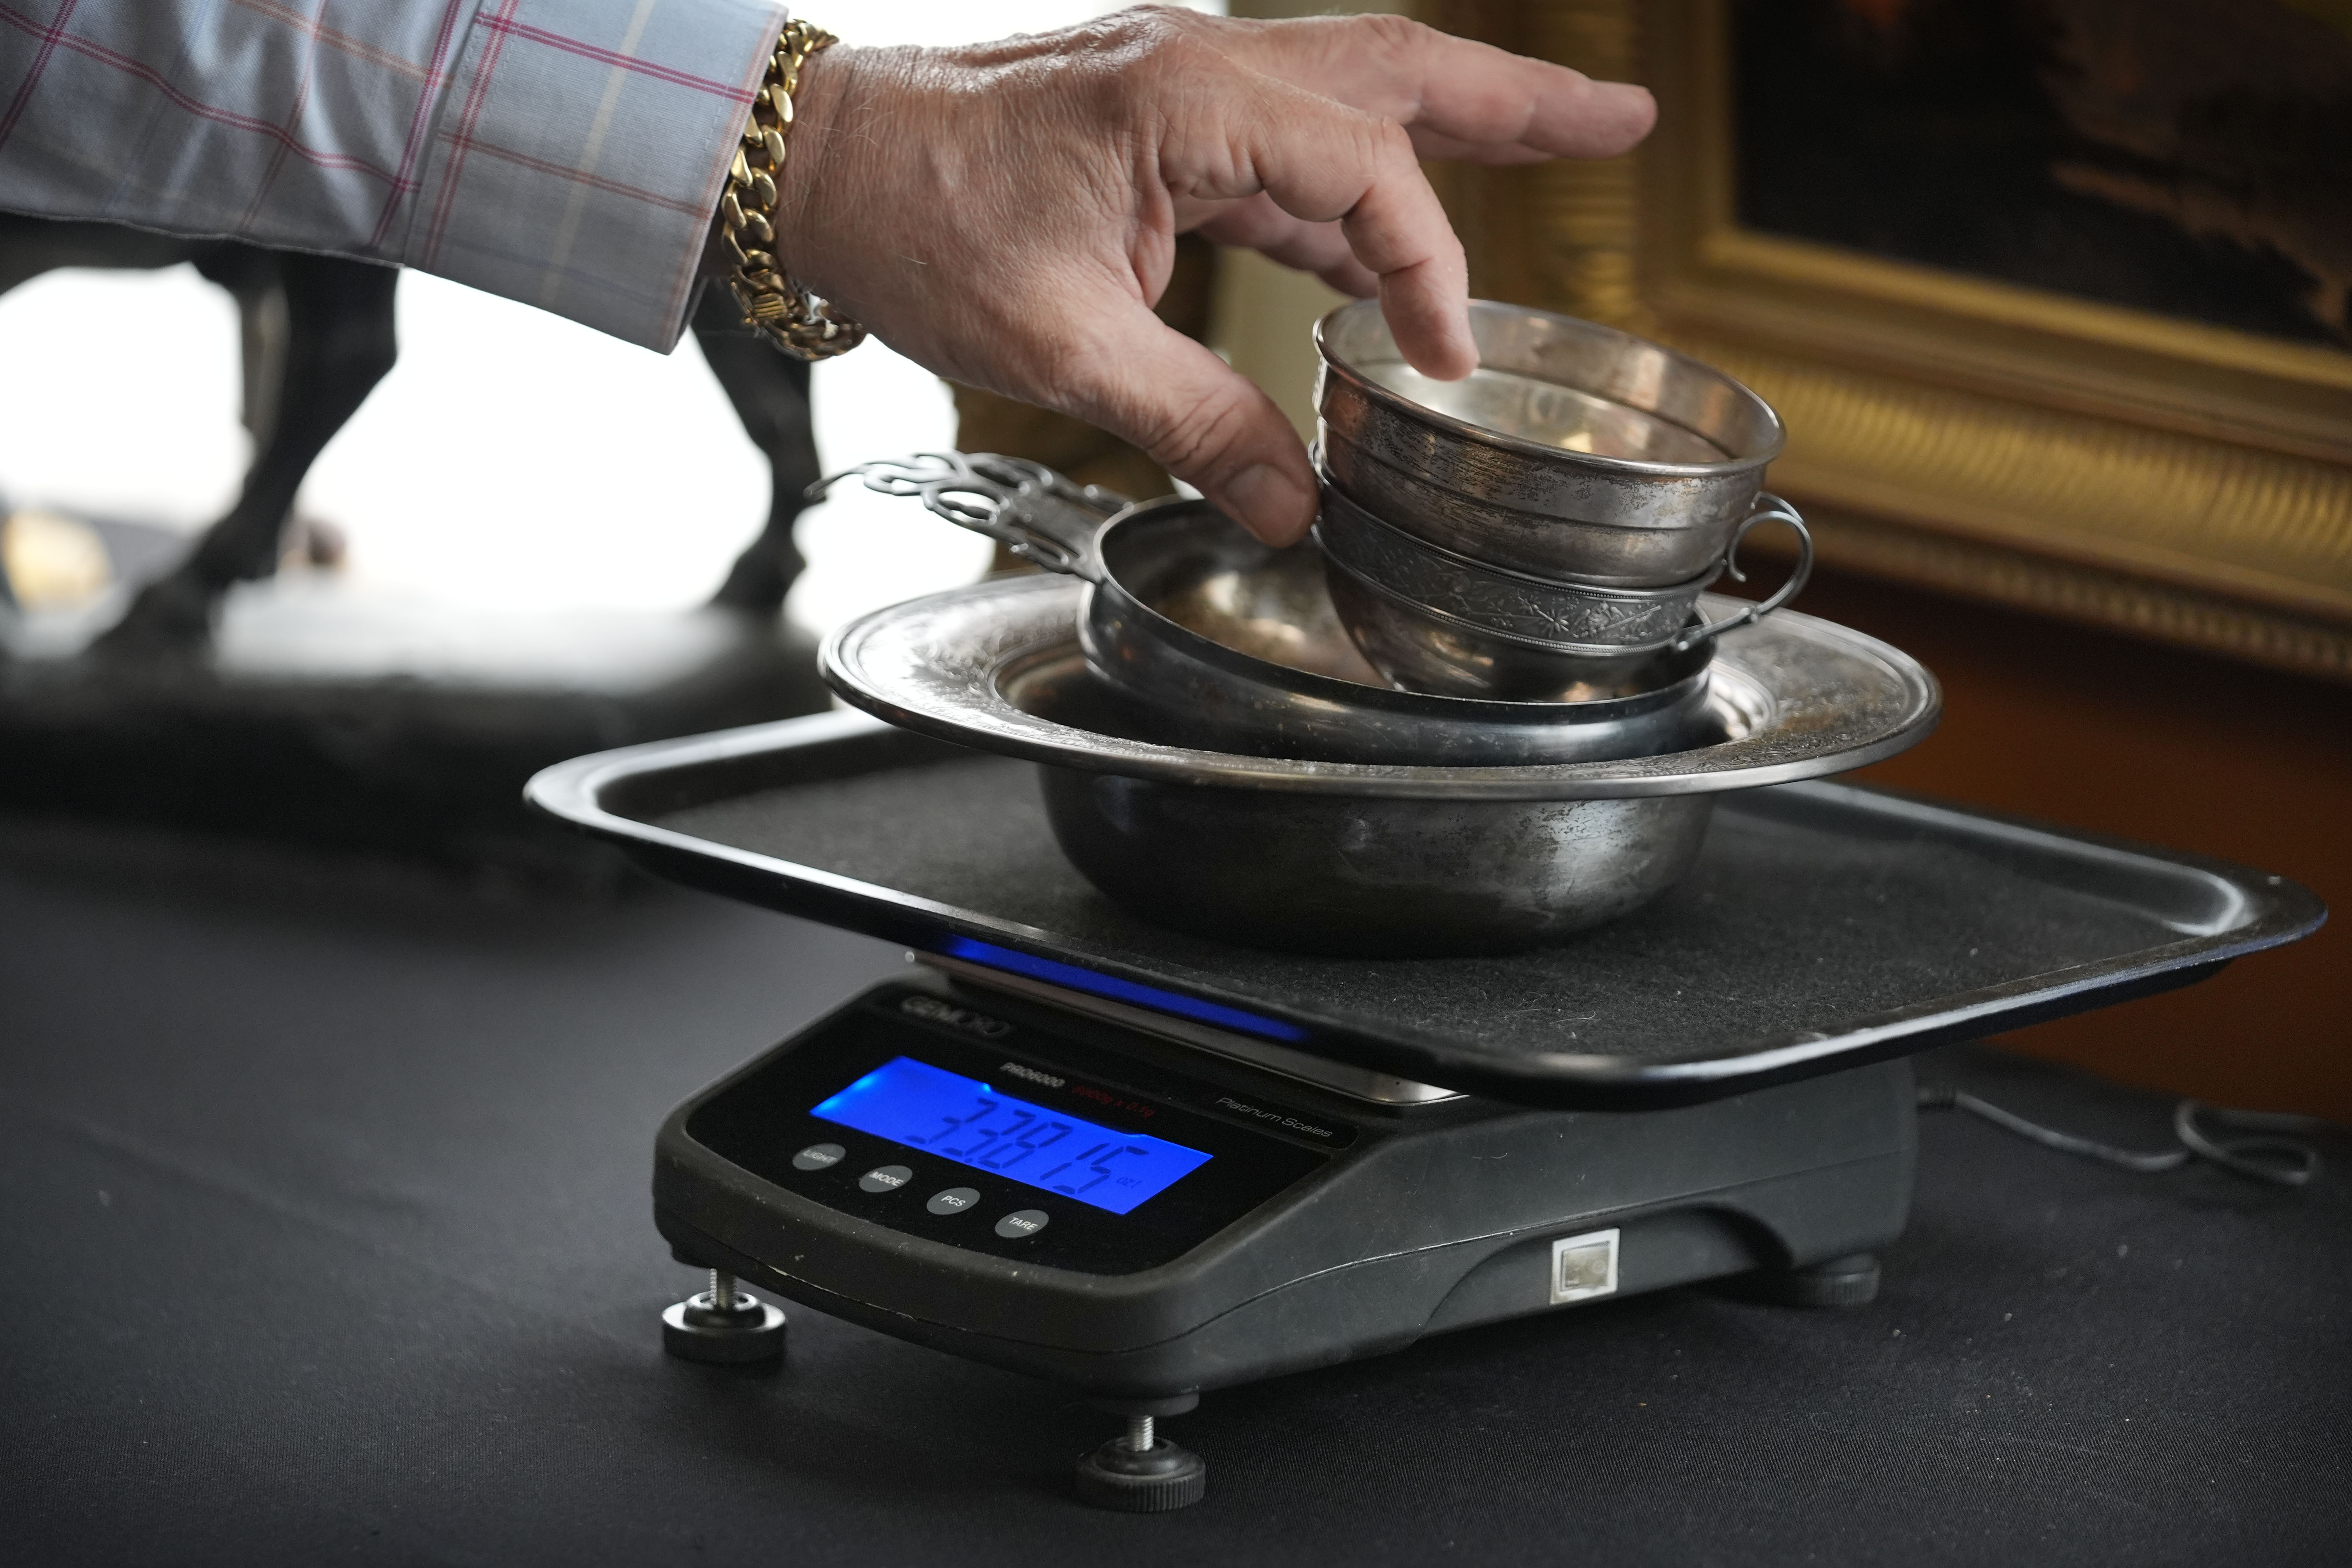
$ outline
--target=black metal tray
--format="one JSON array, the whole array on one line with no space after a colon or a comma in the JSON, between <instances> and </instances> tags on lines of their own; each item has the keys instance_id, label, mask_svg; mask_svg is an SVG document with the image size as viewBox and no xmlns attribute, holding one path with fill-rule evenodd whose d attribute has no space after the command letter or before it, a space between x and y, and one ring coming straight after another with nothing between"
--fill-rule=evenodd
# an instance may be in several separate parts
<instances>
[{"instance_id":1,"label":"black metal tray","mask_svg":"<svg viewBox=\"0 0 2352 1568\"><path fill-rule=\"evenodd\" d=\"M1054 846L1031 765L916 735L855 713L836 713L586 756L541 773L528 793L541 809L622 845L656 874L787 912L1423 1082L1540 1106L1624 1110L1688 1102L2049 1019L2202 979L2235 957L2306 936L2326 919L2318 899L2284 879L2201 858L2060 831L1872 789L1825 783L1793 784L1725 796L1698 865L1683 884L1645 910L1556 946L1508 957L1395 960L1315 958L1230 946L1163 930L1109 905Z\"/></svg>"}]
</instances>

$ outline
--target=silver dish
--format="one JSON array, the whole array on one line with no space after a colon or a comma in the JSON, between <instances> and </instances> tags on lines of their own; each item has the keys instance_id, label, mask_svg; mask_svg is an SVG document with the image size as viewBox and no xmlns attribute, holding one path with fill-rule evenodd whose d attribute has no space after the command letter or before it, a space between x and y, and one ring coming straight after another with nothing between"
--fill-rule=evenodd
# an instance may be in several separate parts
<instances>
[{"instance_id":1,"label":"silver dish","mask_svg":"<svg viewBox=\"0 0 2352 1568\"><path fill-rule=\"evenodd\" d=\"M1711 674L1708 742L1671 753L1574 763L1470 767L1294 760L1188 747L1154 737L1120 690L1094 673L1073 634L1083 588L1065 579L1001 578L876 612L835 631L821 655L826 679L848 703L910 730L1038 763L1056 839L1079 870L1109 897L1145 918L1225 941L1307 952L1411 955L1508 951L1557 939L1640 908L1687 871L1719 793L1846 771L1906 749L1931 732L1941 708L1937 683L1917 663L1875 639L1792 614L1726 635Z\"/></svg>"},{"instance_id":2,"label":"silver dish","mask_svg":"<svg viewBox=\"0 0 2352 1568\"><path fill-rule=\"evenodd\" d=\"M1423 692L1528 701L1561 700L1566 692L1626 694L1674 677L1682 660L1724 632L1769 616L1802 588L1812 565L1811 537L1795 512L1781 508L1749 517L1735 534L1721 567L1740 579L1736 550L1748 531L1769 520L1787 522L1800 536L1800 558L1787 581L1770 596L1718 620L1694 622L1694 608L1718 570L1663 588L1605 587L1552 582L1486 565L1395 529L1327 485L1316 536L1327 557L1330 593L1339 616L1370 664L1401 685Z\"/></svg>"},{"instance_id":3,"label":"silver dish","mask_svg":"<svg viewBox=\"0 0 2352 1568\"><path fill-rule=\"evenodd\" d=\"M1516 512L1611 528L1693 531L1707 541L1703 560L1719 552L1753 504L1765 468L1785 444L1781 422L1765 400L1727 375L1676 352L1596 323L1521 307L1473 300L1469 316L1482 366L1460 383L1423 377L1403 362L1374 300L1343 306L1318 322L1318 410L1334 449L1419 478L1440 491ZM1538 550L1510 563L1546 575L1606 575L1612 568L1587 552L1582 536L1563 531L1555 555ZM1475 555L1469 540L1447 535L1447 514L1391 496L1381 510L1391 521Z\"/></svg>"},{"instance_id":4,"label":"silver dish","mask_svg":"<svg viewBox=\"0 0 2352 1568\"><path fill-rule=\"evenodd\" d=\"M884 493L919 496L940 516L1003 541L1041 567L1084 582L1073 618L1078 647L1166 740L1217 750L1329 761L1459 764L1580 762L1684 748L1704 736L1711 724L1706 650L1652 662L1652 679L1636 688L1568 688L1559 700L1531 702L1401 691L1367 662L1339 624L1314 548L1271 551L1202 500L1171 500L1132 507L1112 492L1079 488L1043 466L988 455L928 454L851 469Z\"/></svg>"}]
</instances>

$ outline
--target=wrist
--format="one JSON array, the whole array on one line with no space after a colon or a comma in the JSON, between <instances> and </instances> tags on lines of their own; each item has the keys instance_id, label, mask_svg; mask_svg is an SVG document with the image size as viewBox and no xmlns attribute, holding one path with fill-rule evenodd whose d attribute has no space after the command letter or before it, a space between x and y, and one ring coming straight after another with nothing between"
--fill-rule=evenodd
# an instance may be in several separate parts
<instances>
[{"instance_id":1,"label":"wrist","mask_svg":"<svg viewBox=\"0 0 2352 1568\"><path fill-rule=\"evenodd\" d=\"M796 18L784 25L730 165L717 226L719 243L730 263L725 280L747 322L780 350L803 361L828 358L851 350L866 336L865 327L809 289L793 273L786 231L794 226L784 198L788 186L798 195L789 210L794 215L810 211L807 181L796 179L798 164L809 157L803 149L802 111L811 80L810 63L836 42L829 33Z\"/></svg>"},{"instance_id":2,"label":"wrist","mask_svg":"<svg viewBox=\"0 0 2352 1568\"><path fill-rule=\"evenodd\" d=\"M793 124L787 163L777 184L773 250L779 261L793 276L821 294L829 295L830 278L822 244L816 237L823 207L821 189L824 182L824 168L836 143L832 134L849 80L855 72L856 50L838 44L810 57L803 68L798 90L793 95Z\"/></svg>"}]
</instances>

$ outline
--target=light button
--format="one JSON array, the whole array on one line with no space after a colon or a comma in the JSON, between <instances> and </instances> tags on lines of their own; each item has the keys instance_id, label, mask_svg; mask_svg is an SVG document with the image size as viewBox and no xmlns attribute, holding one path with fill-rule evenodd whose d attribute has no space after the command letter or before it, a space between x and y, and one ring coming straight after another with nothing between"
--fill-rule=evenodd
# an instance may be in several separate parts
<instances>
[{"instance_id":1,"label":"light button","mask_svg":"<svg viewBox=\"0 0 2352 1568\"><path fill-rule=\"evenodd\" d=\"M812 1172L828 1168L839 1162L845 1154L843 1146L837 1143L824 1142L811 1145L798 1152L792 1159L793 1166L798 1171Z\"/></svg>"},{"instance_id":2,"label":"light button","mask_svg":"<svg viewBox=\"0 0 2352 1568\"><path fill-rule=\"evenodd\" d=\"M1030 1209L1007 1214L997 1221L993 1230L998 1237L1009 1239L1020 1239L1031 1237L1043 1230L1050 1221L1050 1216L1044 1211Z\"/></svg>"},{"instance_id":3,"label":"light button","mask_svg":"<svg viewBox=\"0 0 2352 1568\"><path fill-rule=\"evenodd\" d=\"M927 1201L926 1207L930 1214L942 1215L961 1213L974 1205L981 1196L975 1188L964 1187L954 1187L936 1193Z\"/></svg>"},{"instance_id":4,"label":"light button","mask_svg":"<svg viewBox=\"0 0 2352 1568\"><path fill-rule=\"evenodd\" d=\"M859 1187L866 1193L875 1194L895 1191L911 1179L912 1172L905 1165L887 1165L870 1170L859 1178Z\"/></svg>"}]
</instances>

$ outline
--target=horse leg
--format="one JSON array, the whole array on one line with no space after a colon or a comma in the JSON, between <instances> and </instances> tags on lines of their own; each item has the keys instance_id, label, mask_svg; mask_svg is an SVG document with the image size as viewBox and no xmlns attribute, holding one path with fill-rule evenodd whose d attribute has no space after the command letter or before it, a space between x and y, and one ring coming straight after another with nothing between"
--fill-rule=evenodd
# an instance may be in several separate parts
<instances>
[{"instance_id":1,"label":"horse leg","mask_svg":"<svg viewBox=\"0 0 2352 1568\"><path fill-rule=\"evenodd\" d=\"M821 476L812 425L809 364L781 353L744 327L725 288L709 287L693 320L694 331L705 357L752 441L769 457L772 472L771 510L763 531L737 559L711 603L761 616L776 616L804 563L793 541L793 524L805 504L804 490Z\"/></svg>"},{"instance_id":2,"label":"horse leg","mask_svg":"<svg viewBox=\"0 0 2352 1568\"><path fill-rule=\"evenodd\" d=\"M108 224L48 219L0 212L0 295L52 269L73 267L155 270L202 258L219 248L215 242L195 241ZM0 615L13 614L19 608L5 571L0 573ZM7 516L7 500L0 497L0 521ZM0 643L0 660L7 657L6 646Z\"/></svg>"},{"instance_id":3,"label":"horse leg","mask_svg":"<svg viewBox=\"0 0 2352 1568\"><path fill-rule=\"evenodd\" d=\"M397 269L335 258L278 252L274 258L285 310L283 369L273 395L248 395L248 415L267 415L267 429L255 432L259 447L236 506L206 531L178 568L142 590L121 622L93 646L101 651L141 653L183 647L208 637L220 600L233 583L268 576L276 568L283 529L300 485L313 461L395 362L394 303ZM250 310L260 307L252 274L220 275Z\"/></svg>"}]
</instances>

